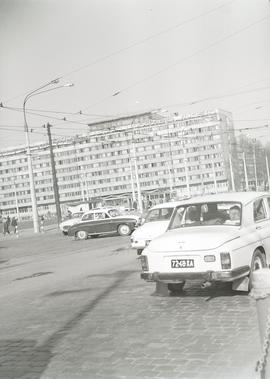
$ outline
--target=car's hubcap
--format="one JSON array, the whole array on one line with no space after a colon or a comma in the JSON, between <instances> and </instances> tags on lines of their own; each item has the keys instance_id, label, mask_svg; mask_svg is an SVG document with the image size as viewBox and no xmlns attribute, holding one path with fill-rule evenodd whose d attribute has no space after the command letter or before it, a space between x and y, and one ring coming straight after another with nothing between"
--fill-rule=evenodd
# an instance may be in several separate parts
<instances>
[{"instance_id":1,"label":"car's hubcap","mask_svg":"<svg viewBox=\"0 0 270 379\"><path fill-rule=\"evenodd\" d=\"M81 239L85 238L85 232L81 231L78 232L78 237Z\"/></svg>"},{"instance_id":2,"label":"car's hubcap","mask_svg":"<svg viewBox=\"0 0 270 379\"><path fill-rule=\"evenodd\" d=\"M129 227L125 225L123 225L120 230L122 234L129 234Z\"/></svg>"}]
</instances>

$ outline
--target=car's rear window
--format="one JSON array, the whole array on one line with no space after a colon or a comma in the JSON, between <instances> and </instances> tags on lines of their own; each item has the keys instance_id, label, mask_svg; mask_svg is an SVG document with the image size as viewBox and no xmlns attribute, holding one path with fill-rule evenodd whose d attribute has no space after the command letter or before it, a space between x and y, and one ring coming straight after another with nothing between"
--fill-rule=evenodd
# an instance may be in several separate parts
<instances>
[{"instance_id":1,"label":"car's rear window","mask_svg":"<svg viewBox=\"0 0 270 379\"><path fill-rule=\"evenodd\" d=\"M170 207L166 208L153 209L148 212L145 219L145 223L150 222L159 221L170 220L174 208Z\"/></svg>"},{"instance_id":2,"label":"car's rear window","mask_svg":"<svg viewBox=\"0 0 270 379\"><path fill-rule=\"evenodd\" d=\"M169 229L172 229L184 227L198 226L219 225L225 225L238 226L241 224L242 212L242 207L240 203L236 202L207 202L205 203L191 204L187 204L183 206L177 207L172 217L169 227Z\"/></svg>"}]
</instances>

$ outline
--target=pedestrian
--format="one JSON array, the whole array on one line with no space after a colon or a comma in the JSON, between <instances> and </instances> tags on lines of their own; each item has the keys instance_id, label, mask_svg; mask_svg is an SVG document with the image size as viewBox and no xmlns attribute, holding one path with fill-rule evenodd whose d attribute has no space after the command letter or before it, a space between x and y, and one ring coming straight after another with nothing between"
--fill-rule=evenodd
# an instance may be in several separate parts
<instances>
[{"instance_id":1,"label":"pedestrian","mask_svg":"<svg viewBox=\"0 0 270 379\"><path fill-rule=\"evenodd\" d=\"M18 232L18 221L16 217L14 216L11 221L11 225L14 229L14 234L17 234Z\"/></svg>"},{"instance_id":2,"label":"pedestrian","mask_svg":"<svg viewBox=\"0 0 270 379\"><path fill-rule=\"evenodd\" d=\"M45 219L43 215L40 217L40 229L43 234L44 232L44 223Z\"/></svg>"},{"instance_id":3,"label":"pedestrian","mask_svg":"<svg viewBox=\"0 0 270 379\"><path fill-rule=\"evenodd\" d=\"M3 217L2 222L3 220L3 231L4 237L8 232L7 225L7 221L6 217Z\"/></svg>"},{"instance_id":4,"label":"pedestrian","mask_svg":"<svg viewBox=\"0 0 270 379\"><path fill-rule=\"evenodd\" d=\"M9 228L10 226L11 220L8 214L6 221L7 233L10 234Z\"/></svg>"}]
</instances>

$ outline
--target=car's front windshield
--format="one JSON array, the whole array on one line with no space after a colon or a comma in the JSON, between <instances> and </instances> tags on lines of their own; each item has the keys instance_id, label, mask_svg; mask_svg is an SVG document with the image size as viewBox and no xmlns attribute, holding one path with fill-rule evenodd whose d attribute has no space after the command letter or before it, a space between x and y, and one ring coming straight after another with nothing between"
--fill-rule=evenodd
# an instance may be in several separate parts
<instances>
[{"instance_id":1,"label":"car's front windshield","mask_svg":"<svg viewBox=\"0 0 270 379\"><path fill-rule=\"evenodd\" d=\"M120 212L116 209L110 209L108 212L108 213L110 216L111 217L115 217L120 216Z\"/></svg>"},{"instance_id":2,"label":"car's front windshield","mask_svg":"<svg viewBox=\"0 0 270 379\"><path fill-rule=\"evenodd\" d=\"M228 225L239 226L241 223L242 208L240 203L236 202L205 202L207 203L188 204L176 208L169 226L169 229L174 229L184 227L200 226L219 225Z\"/></svg>"},{"instance_id":3,"label":"car's front windshield","mask_svg":"<svg viewBox=\"0 0 270 379\"><path fill-rule=\"evenodd\" d=\"M158 221L170 220L170 218L172 214L174 208L172 207L169 207L165 208L153 209L148 212L145 219L145 223L149 222Z\"/></svg>"}]
</instances>

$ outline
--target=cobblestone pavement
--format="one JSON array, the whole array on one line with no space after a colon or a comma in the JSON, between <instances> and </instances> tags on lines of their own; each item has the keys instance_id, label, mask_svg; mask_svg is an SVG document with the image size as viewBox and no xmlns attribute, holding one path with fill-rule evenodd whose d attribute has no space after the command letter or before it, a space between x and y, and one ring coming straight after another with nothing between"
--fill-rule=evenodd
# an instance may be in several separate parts
<instances>
[{"instance_id":1,"label":"cobblestone pavement","mask_svg":"<svg viewBox=\"0 0 270 379\"><path fill-rule=\"evenodd\" d=\"M53 234L48 242L48 236L43 236L40 252L34 258L26 245L20 249L16 242L7 248L13 251L13 259L0 271L1 301L0 379L7 379L93 379L136 379L140 378L151 379L186 379L190 378L207 379L255 378L254 367L260 351L255 302L245 294L233 294L226 285L217 285L207 289L200 289L199 283L188 283L183 294L178 297L153 297L154 285L140 280L135 253L128 249L128 240L118 237L76 242L61 238ZM18 257L19 251L27 248L31 258L23 266L23 257ZM20 260L21 267L13 265L15 259ZM46 261L43 253L51 247ZM0 248L0 257L6 257L7 252L1 254Z\"/></svg>"}]
</instances>

